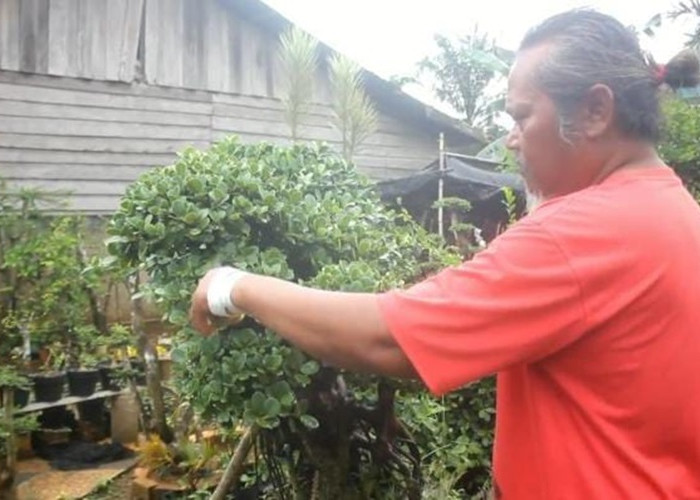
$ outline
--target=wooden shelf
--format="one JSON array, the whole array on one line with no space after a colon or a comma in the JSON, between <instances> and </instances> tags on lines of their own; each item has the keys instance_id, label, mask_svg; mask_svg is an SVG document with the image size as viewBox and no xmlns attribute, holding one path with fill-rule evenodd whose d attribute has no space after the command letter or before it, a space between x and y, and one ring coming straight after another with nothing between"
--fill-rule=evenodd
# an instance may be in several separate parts
<instances>
[{"instance_id":1,"label":"wooden shelf","mask_svg":"<svg viewBox=\"0 0 700 500\"><path fill-rule=\"evenodd\" d=\"M14 414L17 415L41 411L47 409L71 405L87 401L109 398L127 393L129 391L125 389L124 390L114 391L98 391L87 397L71 396L66 397L54 402L33 402L21 408L14 409Z\"/></svg>"}]
</instances>

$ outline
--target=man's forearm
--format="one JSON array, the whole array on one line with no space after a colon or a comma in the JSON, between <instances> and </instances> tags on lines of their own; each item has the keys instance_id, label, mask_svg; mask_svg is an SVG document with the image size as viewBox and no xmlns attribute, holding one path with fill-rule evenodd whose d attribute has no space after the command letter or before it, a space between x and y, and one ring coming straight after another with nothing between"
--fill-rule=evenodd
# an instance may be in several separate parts
<instances>
[{"instance_id":1,"label":"man's forearm","mask_svg":"<svg viewBox=\"0 0 700 500\"><path fill-rule=\"evenodd\" d=\"M251 274L241 278L234 289L232 298L235 305L301 349L315 357L342 368L402 377L415 377L415 371L389 331L380 311L376 294L332 292L312 289L274 278Z\"/></svg>"}]
</instances>

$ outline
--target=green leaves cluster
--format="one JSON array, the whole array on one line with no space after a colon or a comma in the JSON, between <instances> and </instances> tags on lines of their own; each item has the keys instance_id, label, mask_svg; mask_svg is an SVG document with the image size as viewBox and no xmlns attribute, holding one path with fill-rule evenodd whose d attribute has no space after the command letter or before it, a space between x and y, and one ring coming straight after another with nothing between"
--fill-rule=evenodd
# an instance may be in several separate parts
<instances>
[{"instance_id":1,"label":"green leaves cluster","mask_svg":"<svg viewBox=\"0 0 700 500\"><path fill-rule=\"evenodd\" d=\"M30 189L12 190L0 182L0 325L3 331L3 338L0 344L0 357L5 363L13 350L21 345L21 332L28 332L36 346L61 341L66 348L77 327L90 322L87 312L89 308L89 290L97 288L100 277L97 273L89 272L80 252L84 230L84 220L73 216L52 216L43 209L52 207L61 199L54 194Z\"/></svg>"},{"instance_id":2,"label":"green leaves cluster","mask_svg":"<svg viewBox=\"0 0 700 500\"><path fill-rule=\"evenodd\" d=\"M700 108L696 105L669 95L662 103L662 108L664 116L664 123L662 139L659 145L659 153L666 163L671 166L682 179L691 192L698 198L700 197Z\"/></svg>"}]
</instances>

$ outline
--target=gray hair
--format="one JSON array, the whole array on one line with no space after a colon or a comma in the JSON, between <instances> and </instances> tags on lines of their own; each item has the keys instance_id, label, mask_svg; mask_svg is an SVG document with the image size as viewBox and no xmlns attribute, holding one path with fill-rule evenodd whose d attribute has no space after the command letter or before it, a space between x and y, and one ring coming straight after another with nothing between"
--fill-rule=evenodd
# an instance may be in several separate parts
<instances>
[{"instance_id":1,"label":"gray hair","mask_svg":"<svg viewBox=\"0 0 700 500\"><path fill-rule=\"evenodd\" d=\"M611 88L615 101L615 123L621 131L631 138L655 142L659 139L660 115L657 89L661 82L655 75L655 69L643 54L635 34L612 17L590 10L573 10L553 16L528 32L521 44L520 51L545 43L552 43L553 49L537 71L536 80L538 86L552 98L558 111L561 136L571 142L577 134L573 116L586 93L594 84L603 84Z\"/></svg>"}]
</instances>

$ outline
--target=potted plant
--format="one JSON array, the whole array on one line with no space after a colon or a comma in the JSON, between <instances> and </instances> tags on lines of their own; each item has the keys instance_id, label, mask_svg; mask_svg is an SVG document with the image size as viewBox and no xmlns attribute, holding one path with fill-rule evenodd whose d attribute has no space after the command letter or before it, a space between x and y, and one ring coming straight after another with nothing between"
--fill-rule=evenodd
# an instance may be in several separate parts
<instances>
[{"instance_id":1,"label":"potted plant","mask_svg":"<svg viewBox=\"0 0 700 500\"><path fill-rule=\"evenodd\" d=\"M116 361L123 359L123 350L132 343L132 333L126 326L119 324L114 324L109 327L109 334L105 337L100 337L101 349L105 349L101 354L101 358L98 364L102 389L115 391L120 389L120 381L123 377L119 377L117 372L122 371L125 363Z\"/></svg>"},{"instance_id":2,"label":"potted plant","mask_svg":"<svg viewBox=\"0 0 700 500\"><path fill-rule=\"evenodd\" d=\"M47 353L39 372L30 374L29 377L33 384L35 399L38 402L55 402L62 398L66 381L66 375L64 368L66 361L66 356L64 348L60 343L54 342L43 350Z\"/></svg>"}]
</instances>

